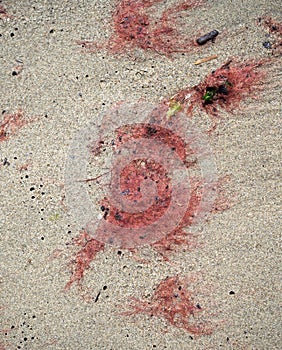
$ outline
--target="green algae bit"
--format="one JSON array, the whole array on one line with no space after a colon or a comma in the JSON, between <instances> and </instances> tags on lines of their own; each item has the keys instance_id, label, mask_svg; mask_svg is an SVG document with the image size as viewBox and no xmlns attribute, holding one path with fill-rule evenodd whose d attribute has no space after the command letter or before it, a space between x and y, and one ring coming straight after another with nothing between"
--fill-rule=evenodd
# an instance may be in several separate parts
<instances>
[{"instance_id":1,"label":"green algae bit","mask_svg":"<svg viewBox=\"0 0 282 350\"><path fill-rule=\"evenodd\" d=\"M168 119L174 115L178 112L182 110L182 107L180 103L174 100L171 100L169 104L169 108L166 115Z\"/></svg>"},{"instance_id":2,"label":"green algae bit","mask_svg":"<svg viewBox=\"0 0 282 350\"><path fill-rule=\"evenodd\" d=\"M215 87L207 87L206 91L202 98L206 103L211 103L213 99L217 92L217 91Z\"/></svg>"},{"instance_id":3,"label":"green algae bit","mask_svg":"<svg viewBox=\"0 0 282 350\"><path fill-rule=\"evenodd\" d=\"M53 222L58 221L60 219L60 215L58 213L54 213L56 214L53 214L49 216L49 220Z\"/></svg>"}]
</instances>

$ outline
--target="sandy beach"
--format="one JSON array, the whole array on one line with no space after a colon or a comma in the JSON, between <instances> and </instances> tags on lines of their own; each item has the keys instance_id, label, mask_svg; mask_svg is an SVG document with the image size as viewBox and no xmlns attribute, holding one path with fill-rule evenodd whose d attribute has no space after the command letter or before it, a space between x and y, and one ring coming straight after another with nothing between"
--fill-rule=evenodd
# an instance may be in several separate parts
<instances>
[{"instance_id":1,"label":"sandy beach","mask_svg":"<svg viewBox=\"0 0 282 350\"><path fill-rule=\"evenodd\" d=\"M174 23L179 30L178 36L191 41L213 30L220 32L215 40L193 48L189 52L165 54L157 40L158 49L119 46L120 52L115 53L108 47L114 31L112 15L118 2L98 0L69 1L7 0L0 2L0 107L0 342L0 350L25 349L29 350L164 349L172 350L193 349L277 350L282 348L281 331L281 100L281 53L274 49L279 38L258 22L259 17L268 16L282 24L282 6L279 0L241 0L207 1L200 6L182 11ZM177 197L180 201L185 192L181 186L186 184L191 208L198 196L193 197L193 186L201 185L205 190L192 217L203 214L195 226L186 223L189 241L166 254L159 242L175 228L172 221L179 213L179 221L184 215L176 204L169 217L163 221L158 215L158 226L146 231L142 228L156 219L153 215L141 220L136 216L133 227L144 230L137 240L122 227L112 228L123 216L108 209L104 191L109 188L111 165L123 166L132 155L121 151L130 135L140 133L129 140L139 140L144 123L154 125L147 133L167 136L169 147L156 151L160 140L149 143L149 137L138 145L143 162L141 166L159 171L161 180L158 190L178 186ZM220 109L216 119L195 106L190 117L184 110L158 127L153 110L185 88L195 86L230 59L234 62L261 61L264 75L260 83L261 89L243 99L233 111ZM165 164L179 171L174 183L167 182L166 172L144 159L152 155L157 163L169 158L170 151L180 151L169 138L174 132L189 143L192 155L186 182L179 160ZM171 300L182 298L181 307L190 304L188 326L183 325L180 310L169 320L167 310L161 306L167 301L161 289L169 281L177 281ZM141 9L151 18L160 18L167 9L174 8L182 1L164 0ZM125 188L116 196L112 185L112 200L117 207L122 198L131 195ZM134 174L142 178L143 172L125 166L122 173L125 179ZM162 199L164 208L169 201L156 194L150 186L147 195ZM96 42L89 51L77 42ZM198 65L193 62L214 55L218 57ZM128 124L138 125L138 129L123 129ZM140 212L146 213L146 203L140 204ZM145 183L153 187L153 176ZM120 133L115 141L113 136L117 129ZM112 163L112 154L118 157L116 163ZM142 182L137 191L143 192Z\"/></svg>"}]
</instances>

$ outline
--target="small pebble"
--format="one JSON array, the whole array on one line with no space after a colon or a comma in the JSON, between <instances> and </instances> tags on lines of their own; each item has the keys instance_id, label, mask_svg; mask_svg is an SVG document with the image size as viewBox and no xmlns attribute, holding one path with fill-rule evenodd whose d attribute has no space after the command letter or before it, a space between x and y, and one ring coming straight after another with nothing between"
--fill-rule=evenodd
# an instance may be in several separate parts
<instances>
[{"instance_id":1,"label":"small pebble","mask_svg":"<svg viewBox=\"0 0 282 350\"><path fill-rule=\"evenodd\" d=\"M217 30L214 30L198 38L196 41L198 44L199 45L203 45L207 42L211 40L213 41L219 33Z\"/></svg>"},{"instance_id":2,"label":"small pebble","mask_svg":"<svg viewBox=\"0 0 282 350\"><path fill-rule=\"evenodd\" d=\"M271 43L268 41L267 41L263 43L263 47L265 47L267 49L271 49L272 47Z\"/></svg>"}]
</instances>

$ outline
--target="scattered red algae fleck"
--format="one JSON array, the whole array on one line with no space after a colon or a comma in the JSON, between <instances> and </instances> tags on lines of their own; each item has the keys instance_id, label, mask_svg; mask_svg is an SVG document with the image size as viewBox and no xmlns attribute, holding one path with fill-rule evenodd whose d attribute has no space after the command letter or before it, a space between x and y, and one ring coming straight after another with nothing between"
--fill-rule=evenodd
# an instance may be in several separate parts
<instances>
[{"instance_id":1,"label":"scattered red algae fleck","mask_svg":"<svg viewBox=\"0 0 282 350\"><path fill-rule=\"evenodd\" d=\"M180 13L203 5L205 2L201 0L186 0L179 3L179 4L164 11L159 19L152 20L148 15L145 10L156 4L163 0L123 0L116 5L116 8L112 16L113 33L108 42L103 46L91 41L79 41L78 44L91 51L95 51L104 47L113 53L120 53L128 49L139 48L145 50L152 50L160 54L164 54L168 56L174 53L181 52L186 52L190 51L192 47L195 47L195 40L184 40L175 25L175 17L181 17Z\"/></svg>"},{"instance_id":2,"label":"scattered red algae fleck","mask_svg":"<svg viewBox=\"0 0 282 350\"><path fill-rule=\"evenodd\" d=\"M180 279L178 275L172 277L168 277L160 282L149 301L140 300L135 298L131 299L130 305L131 310L123 312L123 315L128 316L139 314L145 314L162 318L169 322L173 326L198 336L203 335L207 335L212 333L212 328L203 323L196 320L196 316L203 310L201 306L194 301L194 297L191 291L188 290L186 286L189 281L185 278Z\"/></svg>"},{"instance_id":3,"label":"scattered red algae fleck","mask_svg":"<svg viewBox=\"0 0 282 350\"><path fill-rule=\"evenodd\" d=\"M94 239L84 230L81 230L79 236L72 240L72 244L81 247L81 248L76 254L72 262L72 266L71 277L69 281L66 285L64 289L69 290L74 283L80 284L86 270L89 269L91 263L99 252L104 250L104 244Z\"/></svg>"},{"instance_id":4,"label":"scattered red algae fleck","mask_svg":"<svg viewBox=\"0 0 282 350\"><path fill-rule=\"evenodd\" d=\"M20 63L14 67L12 73L12 75L20 75L24 68L24 67L23 63Z\"/></svg>"},{"instance_id":5,"label":"scattered red algae fleck","mask_svg":"<svg viewBox=\"0 0 282 350\"><path fill-rule=\"evenodd\" d=\"M0 5L0 19L7 18L11 17L9 16L11 15L8 15L7 11L3 5Z\"/></svg>"},{"instance_id":6,"label":"scattered red algae fleck","mask_svg":"<svg viewBox=\"0 0 282 350\"><path fill-rule=\"evenodd\" d=\"M17 131L30 122L25 118L24 113L23 111L19 109L16 113L12 114L4 114L4 118L3 119L0 123L0 142L7 140L12 136L17 133Z\"/></svg>"},{"instance_id":7,"label":"scattered red algae fleck","mask_svg":"<svg viewBox=\"0 0 282 350\"><path fill-rule=\"evenodd\" d=\"M282 23L277 22L279 21L273 20L271 17L265 16L262 17L257 20L264 25L270 32L275 34L282 35Z\"/></svg>"},{"instance_id":8,"label":"scattered red algae fleck","mask_svg":"<svg viewBox=\"0 0 282 350\"><path fill-rule=\"evenodd\" d=\"M259 18L258 18L257 22L258 24L262 24L265 28L267 28L269 32L273 34L276 38L276 41L273 46L272 44L273 52L274 53L282 54L282 24L268 16L264 16Z\"/></svg>"},{"instance_id":9,"label":"scattered red algae fleck","mask_svg":"<svg viewBox=\"0 0 282 350\"><path fill-rule=\"evenodd\" d=\"M33 165L29 162L25 163L24 163L18 166L17 168L20 172L25 171L26 171Z\"/></svg>"},{"instance_id":10,"label":"scattered red algae fleck","mask_svg":"<svg viewBox=\"0 0 282 350\"><path fill-rule=\"evenodd\" d=\"M248 97L256 98L259 91L262 89L261 84L265 76L265 72L260 68L267 60L262 60L257 62L250 60L242 63L230 60L211 73L200 83L197 86L184 88L175 94L170 100L180 103L180 104L191 117L193 109L197 107L206 112L211 117L213 121L219 117L220 109L225 110L231 114L235 109L238 108L242 100Z\"/></svg>"},{"instance_id":11,"label":"scattered red algae fleck","mask_svg":"<svg viewBox=\"0 0 282 350\"><path fill-rule=\"evenodd\" d=\"M211 212L214 214L222 212L231 208L235 202L236 200L236 195L231 196L227 194L227 184L231 181L231 177L230 175L226 175L219 178L216 186L217 196L213 204L213 206Z\"/></svg>"}]
</instances>

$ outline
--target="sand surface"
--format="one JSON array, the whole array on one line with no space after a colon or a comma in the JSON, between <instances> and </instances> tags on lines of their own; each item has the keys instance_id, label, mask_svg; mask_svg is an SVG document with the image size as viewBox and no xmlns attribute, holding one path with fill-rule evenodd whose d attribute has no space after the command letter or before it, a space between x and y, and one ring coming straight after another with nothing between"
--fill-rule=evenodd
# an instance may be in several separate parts
<instances>
[{"instance_id":1,"label":"sand surface","mask_svg":"<svg viewBox=\"0 0 282 350\"><path fill-rule=\"evenodd\" d=\"M70 148L77 133L109 110L110 106L122 100L133 101L143 100L154 104L173 95L181 88L197 84L209 73L220 66L232 56L241 60L271 57L271 51L262 46L262 42L275 39L267 36L267 31L255 23L258 17L267 13L281 22L282 5L280 1L248 0L207 1L207 6L197 9L186 19L183 34L189 36L189 25L201 34L216 28L221 34L216 41L195 52L174 55L173 59L148 51L137 50L129 55L115 56L104 50L93 53L82 53L75 40L94 40L101 43L111 34L110 22L115 1L34 1L2 1L10 17L0 18L0 109L12 114L21 109L30 122L0 144L0 293L0 349L56 350L125 349L281 349L281 227L281 179L280 175L281 147L281 66L275 61L267 74L269 83L257 100L245 100L241 108L232 115L225 113L216 130L207 137L216 165L218 178L225 177L224 185L226 202L232 203L229 209L211 215L208 221L201 224L200 244L189 251L173 253L169 264L159 254L148 247L140 248L137 256L131 251L107 245L91 264L80 285L75 284L67 291L63 290L70 277L71 262L79 247L69 244L82 228L81 221L70 212L65 199L65 170L71 153ZM125 317L120 314L131 296L149 299L158 283L165 278L173 275L194 276L190 287L215 327L212 334L196 337L190 333L172 326L163 319L141 314L134 317ZM210 127L210 120L202 112L195 115L195 123L202 132ZM196 59L216 53L219 58L198 66L193 64ZM157 11L176 2L169 0L156 6Z\"/></svg>"}]
</instances>

